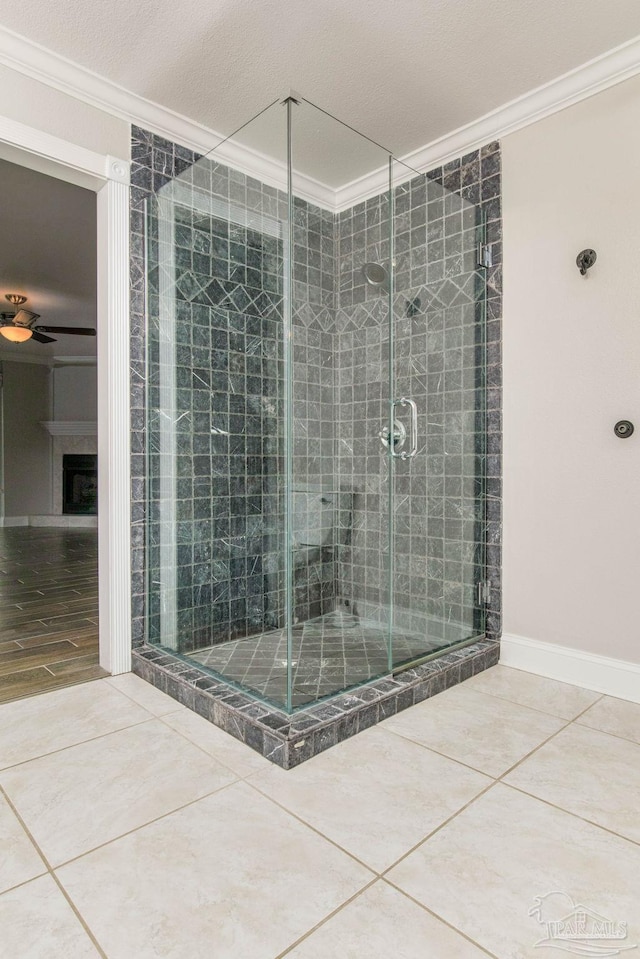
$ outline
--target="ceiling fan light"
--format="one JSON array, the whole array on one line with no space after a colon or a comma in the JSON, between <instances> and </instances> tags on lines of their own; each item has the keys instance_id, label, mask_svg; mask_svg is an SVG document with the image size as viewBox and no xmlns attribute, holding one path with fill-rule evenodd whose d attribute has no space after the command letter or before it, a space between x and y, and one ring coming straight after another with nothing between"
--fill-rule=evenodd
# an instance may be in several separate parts
<instances>
[{"instance_id":1,"label":"ceiling fan light","mask_svg":"<svg viewBox=\"0 0 640 959\"><path fill-rule=\"evenodd\" d=\"M40 315L31 311L20 308L13 316L12 321L14 325L23 326L30 326Z\"/></svg>"},{"instance_id":2,"label":"ceiling fan light","mask_svg":"<svg viewBox=\"0 0 640 959\"><path fill-rule=\"evenodd\" d=\"M14 325L5 325L0 327L0 333L7 339L13 342L23 342L31 338L32 334L32 330L26 327Z\"/></svg>"}]
</instances>

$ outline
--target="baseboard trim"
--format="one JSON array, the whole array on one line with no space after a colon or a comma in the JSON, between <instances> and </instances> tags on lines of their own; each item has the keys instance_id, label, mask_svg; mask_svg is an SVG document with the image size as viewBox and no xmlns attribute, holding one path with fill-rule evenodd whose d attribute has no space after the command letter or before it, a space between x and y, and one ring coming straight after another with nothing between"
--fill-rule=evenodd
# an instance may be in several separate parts
<instances>
[{"instance_id":1,"label":"baseboard trim","mask_svg":"<svg viewBox=\"0 0 640 959\"><path fill-rule=\"evenodd\" d=\"M640 664L594 654L516 635L504 634L501 640L500 664L607 694L614 697L640 703Z\"/></svg>"},{"instance_id":2,"label":"baseboard trim","mask_svg":"<svg viewBox=\"0 0 640 959\"><path fill-rule=\"evenodd\" d=\"M29 525L29 516L7 516L0 520L0 525L7 528L14 527L25 527Z\"/></svg>"},{"instance_id":3,"label":"baseboard trim","mask_svg":"<svg viewBox=\"0 0 640 959\"><path fill-rule=\"evenodd\" d=\"M55 515L38 515L5 517L0 520L0 527L35 527L58 528L98 528L98 517L94 515L83 515L57 514Z\"/></svg>"},{"instance_id":4,"label":"baseboard trim","mask_svg":"<svg viewBox=\"0 0 640 959\"><path fill-rule=\"evenodd\" d=\"M98 526L98 519L97 515L81 515L64 514L60 515L33 515L29 517L29 527L64 528L71 529L78 528L91 528L96 529Z\"/></svg>"}]
</instances>

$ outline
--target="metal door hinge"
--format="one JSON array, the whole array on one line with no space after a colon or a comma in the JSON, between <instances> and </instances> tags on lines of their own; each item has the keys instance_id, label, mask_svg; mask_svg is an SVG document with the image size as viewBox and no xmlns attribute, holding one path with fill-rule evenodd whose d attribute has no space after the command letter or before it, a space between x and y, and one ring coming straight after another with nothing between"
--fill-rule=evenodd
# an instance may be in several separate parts
<instances>
[{"instance_id":1,"label":"metal door hinge","mask_svg":"<svg viewBox=\"0 0 640 959\"><path fill-rule=\"evenodd\" d=\"M477 604L480 606L485 605L489 605L491 601L491 583L488 581L481 581L477 583Z\"/></svg>"},{"instance_id":2,"label":"metal door hinge","mask_svg":"<svg viewBox=\"0 0 640 959\"><path fill-rule=\"evenodd\" d=\"M479 243L477 251L477 266L484 268L489 268L493 266L492 244L484 243Z\"/></svg>"}]
</instances>

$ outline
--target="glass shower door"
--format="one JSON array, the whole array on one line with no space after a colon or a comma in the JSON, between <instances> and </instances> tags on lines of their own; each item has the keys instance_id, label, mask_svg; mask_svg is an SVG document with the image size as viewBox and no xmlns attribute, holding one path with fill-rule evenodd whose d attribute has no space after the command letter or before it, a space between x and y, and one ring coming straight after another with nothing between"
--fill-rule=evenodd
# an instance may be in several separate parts
<instances>
[{"instance_id":1,"label":"glass shower door","mask_svg":"<svg viewBox=\"0 0 640 959\"><path fill-rule=\"evenodd\" d=\"M292 640L292 706L300 706L389 674L388 587L389 537L386 460L380 453L378 433L387 416L389 396L388 366L391 203L388 152L301 98L292 107L292 217L291 512ZM325 178L325 196L372 171L381 171L382 189L378 195L335 211L336 194L328 208L308 198L321 176Z\"/></svg>"},{"instance_id":2,"label":"glass shower door","mask_svg":"<svg viewBox=\"0 0 640 959\"><path fill-rule=\"evenodd\" d=\"M407 181L407 171L397 162L393 173L406 179L394 191L394 281L390 351L391 418L395 439L389 453L392 481L390 490L391 532L390 586L392 595L391 637L393 665L395 669L481 635L484 631L484 608L482 604L485 511L484 492L485 452L484 399L485 273L477 264L482 227L480 209L423 174Z\"/></svg>"}]
</instances>

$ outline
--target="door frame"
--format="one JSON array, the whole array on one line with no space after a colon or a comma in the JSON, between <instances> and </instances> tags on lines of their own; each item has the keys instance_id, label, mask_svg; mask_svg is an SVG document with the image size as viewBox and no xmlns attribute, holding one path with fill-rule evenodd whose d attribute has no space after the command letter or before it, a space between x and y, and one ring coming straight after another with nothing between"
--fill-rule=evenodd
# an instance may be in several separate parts
<instances>
[{"instance_id":1,"label":"door frame","mask_svg":"<svg viewBox=\"0 0 640 959\"><path fill-rule=\"evenodd\" d=\"M131 670L131 578L129 322L129 161L92 151L0 115L0 157L23 166L91 190L97 194L97 348L98 412L98 483L100 494L98 520L100 665L113 675Z\"/></svg>"}]
</instances>

